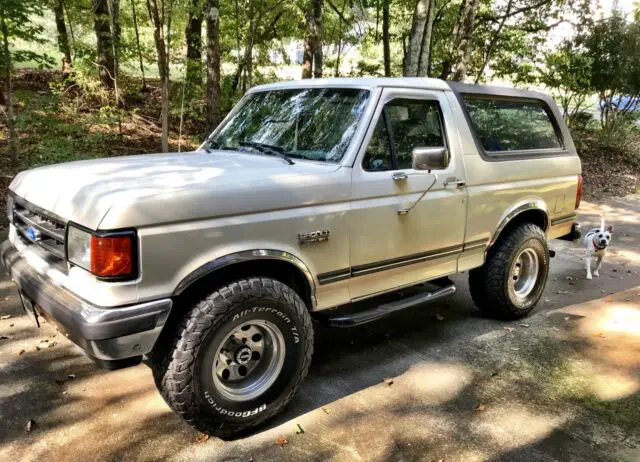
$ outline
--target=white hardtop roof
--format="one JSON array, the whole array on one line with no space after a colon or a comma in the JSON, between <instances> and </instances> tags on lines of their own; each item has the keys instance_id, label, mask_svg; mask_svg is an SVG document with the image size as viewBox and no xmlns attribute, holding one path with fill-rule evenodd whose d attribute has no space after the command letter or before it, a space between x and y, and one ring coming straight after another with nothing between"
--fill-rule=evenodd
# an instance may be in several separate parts
<instances>
[{"instance_id":1,"label":"white hardtop roof","mask_svg":"<svg viewBox=\"0 0 640 462\"><path fill-rule=\"evenodd\" d=\"M435 90L450 90L448 83L439 79L414 77L394 78L376 78L365 77L361 78L339 78L317 79L307 79L287 81L272 83L253 87L249 92L273 90L303 88L324 87L373 89L379 87L396 87L417 88Z\"/></svg>"}]
</instances>

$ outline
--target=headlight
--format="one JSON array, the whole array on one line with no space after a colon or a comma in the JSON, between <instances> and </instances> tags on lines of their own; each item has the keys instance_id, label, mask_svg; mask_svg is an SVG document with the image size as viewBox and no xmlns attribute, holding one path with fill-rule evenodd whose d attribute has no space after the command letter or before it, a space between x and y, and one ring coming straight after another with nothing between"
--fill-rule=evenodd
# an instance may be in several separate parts
<instances>
[{"instance_id":1,"label":"headlight","mask_svg":"<svg viewBox=\"0 0 640 462\"><path fill-rule=\"evenodd\" d=\"M88 232L70 224L67 236L67 257L69 262L82 268L99 277L108 279L115 278L121 279L135 277L136 268L135 249L135 232L131 231L110 233L101 235Z\"/></svg>"},{"instance_id":2,"label":"headlight","mask_svg":"<svg viewBox=\"0 0 640 462\"><path fill-rule=\"evenodd\" d=\"M91 272L91 243L92 235L89 233L73 226L69 225L67 237L67 257L69 262Z\"/></svg>"},{"instance_id":3,"label":"headlight","mask_svg":"<svg viewBox=\"0 0 640 462\"><path fill-rule=\"evenodd\" d=\"M13 216L14 200L13 196L9 194L6 199L6 212L9 223L13 222Z\"/></svg>"}]
</instances>

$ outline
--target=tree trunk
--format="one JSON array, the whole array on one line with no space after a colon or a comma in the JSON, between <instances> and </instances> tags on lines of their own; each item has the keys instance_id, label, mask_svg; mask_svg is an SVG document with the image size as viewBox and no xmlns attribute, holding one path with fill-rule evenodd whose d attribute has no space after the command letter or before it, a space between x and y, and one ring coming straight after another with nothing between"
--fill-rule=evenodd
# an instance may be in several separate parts
<instances>
[{"instance_id":1,"label":"tree trunk","mask_svg":"<svg viewBox=\"0 0 640 462\"><path fill-rule=\"evenodd\" d=\"M426 16L429 0L417 0L414 10L408 48L405 55L404 66L403 73L405 77L413 77L417 76L417 72L419 59L420 49L426 23Z\"/></svg>"},{"instance_id":2,"label":"tree trunk","mask_svg":"<svg viewBox=\"0 0 640 462\"><path fill-rule=\"evenodd\" d=\"M160 10L158 6L157 0L147 0L147 5L154 28L154 41L156 46L158 67L161 84L161 92L162 108L161 112L162 128L162 152L168 152L169 98L169 74L168 55L164 33L164 24L160 17L159 11L164 11L164 7Z\"/></svg>"},{"instance_id":3,"label":"tree trunk","mask_svg":"<svg viewBox=\"0 0 640 462\"><path fill-rule=\"evenodd\" d=\"M308 79L312 77L313 59L313 55L314 55L310 37L308 36L304 38L303 51L302 77L302 79Z\"/></svg>"},{"instance_id":4,"label":"tree trunk","mask_svg":"<svg viewBox=\"0 0 640 462\"><path fill-rule=\"evenodd\" d=\"M143 58L141 46L140 42L139 31L137 20L137 15L135 5L135 0L131 0L132 16L133 22L136 40L136 44L139 61L139 63L142 79L142 88L145 89L146 87L146 83L144 69Z\"/></svg>"},{"instance_id":5,"label":"tree trunk","mask_svg":"<svg viewBox=\"0 0 640 462\"><path fill-rule=\"evenodd\" d=\"M63 0L56 0L53 7L54 12L57 31L57 41L60 52L63 53L64 57L68 63L71 63L71 49L65 21L64 6Z\"/></svg>"},{"instance_id":6,"label":"tree trunk","mask_svg":"<svg viewBox=\"0 0 640 462\"><path fill-rule=\"evenodd\" d=\"M15 169L18 165L18 148L17 144L18 140L14 124L13 107L13 97L11 76L12 66L12 61L9 46L8 38L9 32L4 17L1 17L1 26L3 39L4 69L4 87L7 110L7 125L9 133L9 150L11 162L11 166Z\"/></svg>"},{"instance_id":7,"label":"tree trunk","mask_svg":"<svg viewBox=\"0 0 640 462\"><path fill-rule=\"evenodd\" d=\"M60 0L63 7L63 12L67 19L69 28L70 41L69 42L71 54L71 61L69 64L75 59L75 37L73 27L65 0Z\"/></svg>"},{"instance_id":8,"label":"tree trunk","mask_svg":"<svg viewBox=\"0 0 640 462\"><path fill-rule=\"evenodd\" d=\"M450 68L453 80L460 81L464 80L466 75L469 58L472 51L472 37L475 26L475 18L478 4L478 0L463 0L460 9L458 20L454 29L453 52L453 61Z\"/></svg>"},{"instance_id":9,"label":"tree trunk","mask_svg":"<svg viewBox=\"0 0 640 462\"><path fill-rule=\"evenodd\" d=\"M220 33L219 14L219 0L207 0L206 9L207 13L206 20L207 33L206 52L207 57L206 78L205 104L207 119L207 130L210 132L214 130L220 121L220 50L219 37Z\"/></svg>"},{"instance_id":10,"label":"tree trunk","mask_svg":"<svg viewBox=\"0 0 640 462\"><path fill-rule=\"evenodd\" d=\"M200 0L191 0L189 7L189 15L185 30L186 43L187 47L186 54L186 77L187 93L191 98L196 87L202 84L202 32L203 12Z\"/></svg>"},{"instance_id":11,"label":"tree trunk","mask_svg":"<svg viewBox=\"0 0 640 462\"><path fill-rule=\"evenodd\" d=\"M339 77L340 73L340 65L341 55L343 44L343 29L344 15L344 11L347 5L347 2L344 2L341 10L338 16L339 16L338 36L339 38L337 54L336 61L336 65L334 75L334 77Z\"/></svg>"},{"instance_id":12,"label":"tree trunk","mask_svg":"<svg viewBox=\"0 0 640 462\"><path fill-rule=\"evenodd\" d=\"M322 16L323 0L310 0L305 6L306 36L304 42L303 64L302 71L302 78L321 78L323 70L322 31Z\"/></svg>"},{"instance_id":13,"label":"tree trunk","mask_svg":"<svg viewBox=\"0 0 640 462\"><path fill-rule=\"evenodd\" d=\"M422 77L430 75L431 50L434 20L435 4L435 0L429 0L429 4L422 41L417 75Z\"/></svg>"},{"instance_id":14,"label":"tree trunk","mask_svg":"<svg viewBox=\"0 0 640 462\"><path fill-rule=\"evenodd\" d=\"M323 73L323 60L322 39L323 33L322 16L323 0L313 0L314 32L314 38L315 40L313 54L314 52L314 67L313 72L314 78L321 78Z\"/></svg>"},{"instance_id":15,"label":"tree trunk","mask_svg":"<svg viewBox=\"0 0 640 462\"><path fill-rule=\"evenodd\" d=\"M109 10L107 0L93 0L93 12L94 28L97 44L97 57L99 69L99 77L104 87L111 89L114 87L114 80L115 70L109 14Z\"/></svg>"},{"instance_id":16,"label":"tree trunk","mask_svg":"<svg viewBox=\"0 0 640 462\"><path fill-rule=\"evenodd\" d=\"M120 14L120 0L109 0L110 19L111 21L112 39L114 70L113 76L116 104L120 105L119 84L119 73L120 51L121 37Z\"/></svg>"},{"instance_id":17,"label":"tree trunk","mask_svg":"<svg viewBox=\"0 0 640 462\"><path fill-rule=\"evenodd\" d=\"M409 39L409 47L405 54L404 67L404 73L405 77L423 77L429 73L429 67L431 59L431 36L433 32L433 20L435 5L435 0L417 0L415 9L413 13L413 20L411 23L411 35Z\"/></svg>"},{"instance_id":18,"label":"tree trunk","mask_svg":"<svg viewBox=\"0 0 640 462\"><path fill-rule=\"evenodd\" d=\"M264 1L261 0L259 6L258 15L255 14L252 1L250 4L248 15L249 15L249 28L247 34L247 41L243 57L239 60L238 67L232 83L233 94L234 92L235 94L239 86L243 95L252 83L253 57L253 46L257 32L258 27L261 21L263 13L263 7ZM245 78L241 79L244 72Z\"/></svg>"},{"instance_id":19,"label":"tree trunk","mask_svg":"<svg viewBox=\"0 0 640 462\"><path fill-rule=\"evenodd\" d=\"M390 77L391 75L390 41L389 32L389 0L382 0L382 32L383 46L384 68L384 73L385 77Z\"/></svg>"}]
</instances>

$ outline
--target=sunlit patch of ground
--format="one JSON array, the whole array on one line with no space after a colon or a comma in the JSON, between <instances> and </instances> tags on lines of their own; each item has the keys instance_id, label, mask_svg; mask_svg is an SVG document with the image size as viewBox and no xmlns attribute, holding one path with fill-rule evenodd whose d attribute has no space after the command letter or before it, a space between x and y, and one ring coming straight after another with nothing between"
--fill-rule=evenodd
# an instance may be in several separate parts
<instances>
[{"instance_id":1,"label":"sunlit patch of ground","mask_svg":"<svg viewBox=\"0 0 640 462\"><path fill-rule=\"evenodd\" d=\"M198 434L172 413L155 390L150 370L146 365L109 373L98 369L47 325L38 333L22 313L11 284L0 282L0 314L13 316L0 322L0 354L0 460L357 460L479 461L484 460L640 460L640 288L637 275L639 262L626 258L639 234L634 223L611 221L620 228L617 237L631 239L615 241L600 278L584 281L580 248L553 242L559 250L541 306L526 320L508 323L482 319L473 310L468 296L452 299L451 306L436 304L359 329L332 331L318 346L311 371L299 394L281 417L254 434L229 442L213 438L198 443ZM586 223L600 222L595 212L579 218ZM31 418L37 423L34 430L26 433L25 424ZM45 338L55 346L36 349ZM282 448L275 441L281 437L288 441ZM586 303L573 303L586 293ZM459 296L467 290L462 282ZM632 218L638 206L627 213Z\"/></svg>"},{"instance_id":2,"label":"sunlit patch of ground","mask_svg":"<svg viewBox=\"0 0 640 462\"><path fill-rule=\"evenodd\" d=\"M83 460L118 457L139 458L205 459L214 453L221 458L250 456L267 460L286 455L286 459L321 459L378 460L397 457L411 459L426 454L451 460L486 460L496 454L512 454L516 459L523 448L553 445L556 438L590 442L594 447L573 449L582 455L615 445L618 455L640 447L636 430L639 415L640 357L637 324L640 314L640 287L613 296L552 311L493 331L493 335L478 336L460 352L449 350L443 357L429 358L414 352L404 358L407 366L401 374L386 377L382 366L378 383L352 392L246 439L227 442L212 438L204 444L195 443L197 434L173 415L156 392L146 365L114 372L97 371L66 342L37 352L32 346L41 340L28 331L28 319L16 315L11 329L3 321L0 332L18 337L17 342L0 344L5 372L16 378L11 393L5 393L0 399L22 400L25 392L35 401L10 421L12 425L23 425L32 413L37 416L37 430L29 434L0 443L0 452L4 460L20 453L25 460ZM23 375L20 362L37 360L44 370ZM290 442L281 450L274 442L281 435ZM47 413L42 413L37 400L46 400ZM16 349L29 349L16 361ZM298 423L306 434L296 434ZM49 327L44 327L49 339L53 334ZM48 382L34 388L34 381ZM69 371L76 371L73 378L68 377ZM62 383L51 386L56 379Z\"/></svg>"}]
</instances>

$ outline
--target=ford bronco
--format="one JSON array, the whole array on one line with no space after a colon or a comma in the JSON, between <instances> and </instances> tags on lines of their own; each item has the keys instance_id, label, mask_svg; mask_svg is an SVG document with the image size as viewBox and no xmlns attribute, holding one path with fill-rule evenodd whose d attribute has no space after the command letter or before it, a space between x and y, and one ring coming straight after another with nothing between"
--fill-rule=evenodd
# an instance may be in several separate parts
<instances>
[{"instance_id":1,"label":"ford bronco","mask_svg":"<svg viewBox=\"0 0 640 462\"><path fill-rule=\"evenodd\" d=\"M366 78L315 80L270 84L251 89L196 152L148 155L73 162L20 172L11 183L8 199L9 237L1 249L2 261L18 287L26 312L53 323L89 356L106 367L123 367L148 357L159 392L173 410L202 432L228 437L257 426L281 411L298 390L309 368L313 349L313 319L335 327L355 326L455 293L456 287L446 276L468 270L471 296L481 313L511 320L527 315L540 299L549 271L548 239L571 236L581 195L581 165L567 128L553 100L542 93L418 78L388 79Z\"/></svg>"}]
</instances>

